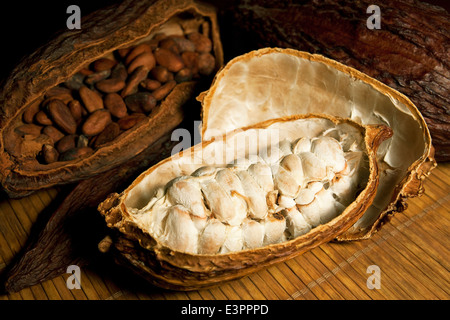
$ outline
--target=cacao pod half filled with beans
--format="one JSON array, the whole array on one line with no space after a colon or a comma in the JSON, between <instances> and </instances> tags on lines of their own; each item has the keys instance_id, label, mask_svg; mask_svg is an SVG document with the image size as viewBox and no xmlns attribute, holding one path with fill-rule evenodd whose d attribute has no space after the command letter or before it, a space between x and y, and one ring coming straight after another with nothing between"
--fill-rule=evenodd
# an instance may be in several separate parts
<instances>
[{"instance_id":1,"label":"cacao pod half filled with beans","mask_svg":"<svg viewBox=\"0 0 450 320\"><path fill-rule=\"evenodd\" d=\"M84 18L82 33L72 31L61 34L15 68L2 89L0 96L1 111L0 118L0 178L5 191L12 197L23 196L41 188L73 182L90 177L119 165L131 158L180 124L183 118L183 105L194 96L196 84L203 80L211 79L213 74L224 63L215 10L213 7L193 1L149 1L127 1L96 12Z\"/></svg>"}]
</instances>

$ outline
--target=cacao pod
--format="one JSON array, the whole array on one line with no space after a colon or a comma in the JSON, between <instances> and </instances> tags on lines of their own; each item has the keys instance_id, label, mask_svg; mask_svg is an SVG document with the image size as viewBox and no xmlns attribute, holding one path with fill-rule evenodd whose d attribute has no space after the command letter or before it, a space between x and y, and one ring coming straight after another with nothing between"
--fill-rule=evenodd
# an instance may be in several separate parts
<instances>
[{"instance_id":1,"label":"cacao pod","mask_svg":"<svg viewBox=\"0 0 450 320\"><path fill-rule=\"evenodd\" d=\"M191 290L213 285L242 276L310 249L310 245L302 241L319 230L325 241L336 239L342 241L368 238L383 226L395 212L404 210L406 198L422 194L422 181L435 166L430 134L423 118L417 108L405 95L354 69L324 57L290 49L266 48L236 57L217 73L210 89L197 97L202 103L202 157L194 155L188 149L154 166L140 176L123 192L111 196L98 207L109 227L116 230L113 237L113 249L118 262L127 265L156 285L174 289ZM305 132L289 122L317 112L328 115L329 119L351 119L363 125L378 125L391 127L393 136L379 145L374 163L377 173L369 182L379 181L375 197L366 194L361 198L355 197L342 213L330 221L322 215L315 219L324 223L307 230L315 224L303 206L316 185L297 190L294 182L288 182L289 176L272 175L278 194L265 197L268 207L275 202L278 207L285 207L282 217L259 210L261 215L256 215L255 202L249 194L249 186L231 190L217 181L219 186L206 179L215 172L208 167L218 167L215 156L232 154L213 147L223 141L223 137L277 124L282 131L289 132L291 139ZM294 147L305 152L300 157L303 174L320 168L310 164L321 162L308 153L310 147L300 146ZM267 237L268 225L281 226L284 221L288 235L299 233L297 238ZM355 205L364 209L350 224L344 226L339 219ZM260 240L240 238L243 228L256 228L252 234L261 234ZM294 171L295 159L284 159L280 162L271 163ZM243 198L251 210L243 218L236 209ZM248 164L237 176L242 181L253 174ZM174 204L167 215L159 214L159 201L168 206ZM317 131L310 125L310 135L330 134L329 127ZM316 209L327 207L334 200L322 198ZM214 241L207 242L203 239L213 229ZM236 197L234 206L227 205L225 198ZM188 176L200 177L200 189L192 178ZM201 164L191 165L193 159L202 159ZM327 187L335 191L333 178ZM340 227L328 233L330 224ZM291 149L279 141L281 150ZM303 225L295 206L307 223ZM228 195L216 196L224 190L228 190ZM233 141L227 141L225 146L234 146ZM333 199L341 199L336 191ZM206 211L207 223L202 223ZM183 188L190 197L183 196ZM336 138L349 135L336 134ZM223 179L230 183L236 179ZM270 223L266 223L267 216L271 218ZM261 226L255 223L264 224L264 233ZM186 229L179 227L182 222Z\"/></svg>"},{"instance_id":2,"label":"cacao pod","mask_svg":"<svg viewBox=\"0 0 450 320\"><path fill-rule=\"evenodd\" d=\"M223 56L215 10L212 6L198 3L192 0L180 1L149 0L138 2L128 0L90 14L84 19L82 32L68 31L61 33L46 45L22 61L11 73L0 93L0 181L10 197L20 197L39 189L61 184L65 184L88 178L117 166L139 153L167 132L173 130L183 119L183 105L194 96L196 85L203 79L198 75L184 82L177 82L162 98L156 107L146 108L144 120L128 129L108 144L102 144L91 153L87 153L78 159L65 158L49 163L40 160L39 149L53 141L41 130L40 136L31 138L14 130L24 124L34 120L34 116L40 109L46 113L48 105L69 105L63 112L53 110L53 125L64 132L81 134L82 123L90 112L103 108L102 95L121 90L133 95L140 89L139 83L130 81L136 71L155 66L151 52L163 35L183 36L193 32L201 32L210 39L216 71L223 64ZM95 142L96 137L89 137L89 146L99 146ZM138 48L147 47L148 51L137 54ZM124 63L117 61L128 61L129 77ZM104 82L111 77L121 80Z\"/></svg>"}]
</instances>

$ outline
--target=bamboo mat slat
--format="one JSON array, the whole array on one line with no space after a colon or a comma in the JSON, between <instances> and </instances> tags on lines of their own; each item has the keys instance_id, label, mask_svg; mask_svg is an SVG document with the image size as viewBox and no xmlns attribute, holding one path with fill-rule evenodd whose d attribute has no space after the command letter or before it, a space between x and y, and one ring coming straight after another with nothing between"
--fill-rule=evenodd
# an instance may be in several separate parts
<instances>
[{"instance_id":1,"label":"bamboo mat slat","mask_svg":"<svg viewBox=\"0 0 450 320\"><path fill-rule=\"evenodd\" d=\"M305 300L342 299L346 300L425 299L450 299L450 162L439 165L425 181L425 195L408 200L408 210L395 214L390 223L368 240L345 243L326 243L300 256L250 275L214 288L188 292L167 291L152 286L126 271L113 268L107 272L88 266L81 268L81 289L68 289L66 281L70 275L66 274L11 294L0 294L0 300L219 300L282 300L286 299ZM0 272L2 272L24 246L39 215L59 194L59 190L55 188L41 191L22 199L0 199ZM366 282L371 274L366 269L374 264L381 269L380 289L369 289Z\"/></svg>"}]
</instances>

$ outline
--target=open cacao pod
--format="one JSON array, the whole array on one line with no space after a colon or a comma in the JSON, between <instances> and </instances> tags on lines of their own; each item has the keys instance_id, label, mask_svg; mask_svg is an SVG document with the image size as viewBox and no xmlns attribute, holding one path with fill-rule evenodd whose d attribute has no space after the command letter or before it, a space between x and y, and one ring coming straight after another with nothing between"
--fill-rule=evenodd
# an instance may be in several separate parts
<instances>
[{"instance_id":1,"label":"open cacao pod","mask_svg":"<svg viewBox=\"0 0 450 320\"><path fill-rule=\"evenodd\" d=\"M99 207L109 227L116 230L113 240L113 250L118 262L125 264L154 284L168 289L191 290L217 285L222 282L238 278L273 264L293 257L334 238L354 224L368 208L375 196L380 175L376 158L376 150L381 143L392 135L391 129L385 125L363 126L351 120L316 114L308 114L272 119L230 132L199 144L160 162L143 173L123 193L110 195Z\"/></svg>"},{"instance_id":2,"label":"open cacao pod","mask_svg":"<svg viewBox=\"0 0 450 320\"><path fill-rule=\"evenodd\" d=\"M418 109L406 96L374 79L352 68L322 56L290 49L265 48L237 57L228 63L216 76L215 81L208 92L202 94L200 98L203 104L202 140L205 141L239 127L248 126L265 120L297 114L322 113L344 118L348 118L363 124L385 124L393 130L393 137L381 145L377 154L380 171L380 181L379 190L373 203L361 219L347 231L339 236L338 240L354 240L368 238L390 219L395 212L403 211L406 207L406 199L424 193L422 181L436 165L430 134L424 119Z\"/></svg>"},{"instance_id":3,"label":"open cacao pod","mask_svg":"<svg viewBox=\"0 0 450 320\"><path fill-rule=\"evenodd\" d=\"M183 118L182 106L194 96L196 84L203 79L208 79L224 62L215 9L211 6L190 0L174 1L159 0L135 1L128 0L87 16L82 22L83 30L70 30L59 35L47 45L31 55L15 68L0 93L0 179L5 191L12 197L23 196L42 188L73 182L90 177L115 167L130 159L180 124Z\"/></svg>"}]
</instances>

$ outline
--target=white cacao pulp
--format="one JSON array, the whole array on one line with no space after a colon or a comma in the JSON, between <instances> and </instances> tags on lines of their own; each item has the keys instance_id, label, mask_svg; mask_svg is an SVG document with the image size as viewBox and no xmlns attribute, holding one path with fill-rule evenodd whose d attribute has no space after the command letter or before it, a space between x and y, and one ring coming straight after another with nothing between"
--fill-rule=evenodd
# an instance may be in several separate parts
<instances>
[{"instance_id":1,"label":"white cacao pulp","mask_svg":"<svg viewBox=\"0 0 450 320\"><path fill-rule=\"evenodd\" d=\"M187 174L176 175L153 189L153 193L140 208L129 209L140 226L161 243L174 250L194 254L217 254L256 248L291 240L308 232L319 225L327 223L337 216L355 199L358 192L364 188L368 180L369 168L364 152L364 142L362 135L347 125L334 126L326 119L297 119L296 126L284 124L289 133L276 133L282 139L275 143L262 143L255 154L248 154L229 163L187 164L186 160L194 158L184 156L177 160L180 168L185 158ZM309 136L296 136L294 129L304 132L309 132ZM272 132L281 129L275 125ZM224 141L228 146L233 142ZM265 132L261 128L259 136ZM236 147L243 150L249 147ZM230 149L224 151L229 154Z\"/></svg>"}]
</instances>

